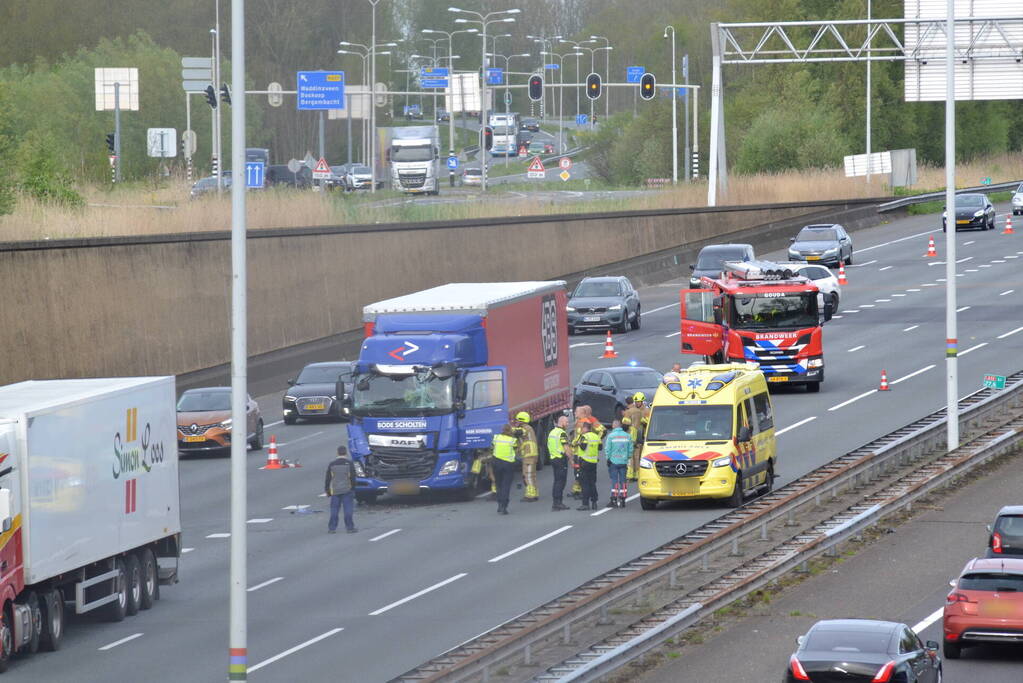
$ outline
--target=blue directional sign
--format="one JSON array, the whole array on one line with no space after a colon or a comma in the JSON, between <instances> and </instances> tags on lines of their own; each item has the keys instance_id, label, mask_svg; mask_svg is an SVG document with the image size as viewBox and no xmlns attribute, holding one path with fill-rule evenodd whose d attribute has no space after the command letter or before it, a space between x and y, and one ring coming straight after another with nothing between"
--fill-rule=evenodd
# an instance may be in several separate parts
<instances>
[{"instance_id":1,"label":"blue directional sign","mask_svg":"<svg viewBox=\"0 0 1023 683\"><path fill-rule=\"evenodd\" d=\"M588 114L577 114L576 119L576 125L586 125L588 122Z\"/></svg>"},{"instance_id":2,"label":"blue directional sign","mask_svg":"<svg viewBox=\"0 0 1023 683\"><path fill-rule=\"evenodd\" d=\"M260 160L255 162L246 162L245 168L246 178L246 187L254 189L263 189L265 182L265 163Z\"/></svg>"},{"instance_id":3,"label":"blue directional sign","mask_svg":"<svg viewBox=\"0 0 1023 683\"><path fill-rule=\"evenodd\" d=\"M641 66L631 66L627 68L627 83L639 83L641 80L645 72L645 67Z\"/></svg>"},{"instance_id":4,"label":"blue directional sign","mask_svg":"<svg viewBox=\"0 0 1023 683\"><path fill-rule=\"evenodd\" d=\"M420 74L421 78L447 78L449 75L449 69L445 67L421 67Z\"/></svg>"},{"instance_id":5,"label":"blue directional sign","mask_svg":"<svg viewBox=\"0 0 1023 683\"><path fill-rule=\"evenodd\" d=\"M297 110L316 110L345 109L345 84L344 71L299 71L296 78L297 88Z\"/></svg>"},{"instance_id":6,"label":"blue directional sign","mask_svg":"<svg viewBox=\"0 0 1023 683\"><path fill-rule=\"evenodd\" d=\"M423 88L449 88L449 80L446 78L426 78L420 77L420 86Z\"/></svg>"},{"instance_id":7,"label":"blue directional sign","mask_svg":"<svg viewBox=\"0 0 1023 683\"><path fill-rule=\"evenodd\" d=\"M447 160L447 168L451 170L456 170L459 164L457 156L448 156L446 162Z\"/></svg>"},{"instance_id":8,"label":"blue directional sign","mask_svg":"<svg viewBox=\"0 0 1023 683\"><path fill-rule=\"evenodd\" d=\"M560 69L560 65L556 64L547 64L543 67L547 70L558 70Z\"/></svg>"},{"instance_id":9,"label":"blue directional sign","mask_svg":"<svg viewBox=\"0 0 1023 683\"><path fill-rule=\"evenodd\" d=\"M487 68L487 85L504 85L504 70L500 68Z\"/></svg>"}]
</instances>

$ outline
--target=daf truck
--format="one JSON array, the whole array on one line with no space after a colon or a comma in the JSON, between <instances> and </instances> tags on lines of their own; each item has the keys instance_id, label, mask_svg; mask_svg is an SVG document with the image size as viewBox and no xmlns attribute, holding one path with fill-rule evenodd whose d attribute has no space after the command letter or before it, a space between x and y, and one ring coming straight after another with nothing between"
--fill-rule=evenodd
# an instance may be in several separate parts
<instances>
[{"instance_id":1,"label":"daf truck","mask_svg":"<svg viewBox=\"0 0 1023 683\"><path fill-rule=\"evenodd\" d=\"M396 190L412 194L439 194L439 138L437 126L408 126L389 128L389 138L387 150L387 157L390 170L391 187Z\"/></svg>"}]
</instances>

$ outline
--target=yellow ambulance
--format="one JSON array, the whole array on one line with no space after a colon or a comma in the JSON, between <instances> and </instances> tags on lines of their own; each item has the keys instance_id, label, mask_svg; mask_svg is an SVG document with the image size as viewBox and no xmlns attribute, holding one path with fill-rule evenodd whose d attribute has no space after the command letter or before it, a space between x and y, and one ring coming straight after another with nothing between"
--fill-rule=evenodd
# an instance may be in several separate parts
<instances>
[{"instance_id":1,"label":"yellow ambulance","mask_svg":"<svg viewBox=\"0 0 1023 683\"><path fill-rule=\"evenodd\" d=\"M661 500L721 499L730 507L741 505L745 495L758 490L764 493L771 490L776 466L776 447L772 405L764 375L755 363L706 364L695 363L688 369L664 375L653 399L640 462L639 485L641 508L652 511Z\"/></svg>"}]
</instances>

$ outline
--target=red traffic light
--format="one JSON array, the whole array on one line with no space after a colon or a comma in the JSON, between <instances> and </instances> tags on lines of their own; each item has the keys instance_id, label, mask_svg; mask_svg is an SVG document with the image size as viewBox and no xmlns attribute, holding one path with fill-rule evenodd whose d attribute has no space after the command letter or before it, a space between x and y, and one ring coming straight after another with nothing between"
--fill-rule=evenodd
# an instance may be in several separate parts
<instances>
[{"instance_id":1,"label":"red traffic light","mask_svg":"<svg viewBox=\"0 0 1023 683\"><path fill-rule=\"evenodd\" d=\"M528 93L530 101L540 101L543 97L544 80L542 75L534 74L528 79Z\"/></svg>"},{"instance_id":2,"label":"red traffic light","mask_svg":"<svg viewBox=\"0 0 1023 683\"><path fill-rule=\"evenodd\" d=\"M650 100L656 95L656 84L654 75L648 72L643 74L640 81L640 96L645 100Z\"/></svg>"},{"instance_id":3,"label":"red traffic light","mask_svg":"<svg viewBox=\"0 0 1023 683\"><path fill-rule=\"evenodd\" d=\"M489 151L492 149L493 143L493 129L489 126L485 126L482 130L483 137L482 144L484 150Z\"/></svg>"}]
</instances>

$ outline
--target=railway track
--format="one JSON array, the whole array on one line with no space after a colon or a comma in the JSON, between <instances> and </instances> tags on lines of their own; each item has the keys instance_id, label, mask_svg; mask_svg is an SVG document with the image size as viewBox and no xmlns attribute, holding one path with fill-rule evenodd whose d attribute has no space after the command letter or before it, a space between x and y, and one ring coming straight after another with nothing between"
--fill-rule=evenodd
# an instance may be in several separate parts
<instances>
[{"instance_id":1,"label":"railway track","mask_svg":"<svg viewBox=\"0 0 1023 683\"><path fill-rule=\"evenodd\" d=\"M759 589L821 553L830 552L872 524L999 453L1016 446L1023 431L1023 371L1008 377L1005 391L982 389L960 400L960 425L964 445L952 453L945 453L945 410L937 411L850 452L776 490L770 492L485 633L399 676L396 681L441 681L489 680L495 671L520 666L512 680L594 680L632 661L716 610ZM623 628L614 629L611 608L630 603L634 606L656 603ZM597 632L585 647L573 645L572 634L582 626Z\"/></svg>"}]
</instances>

